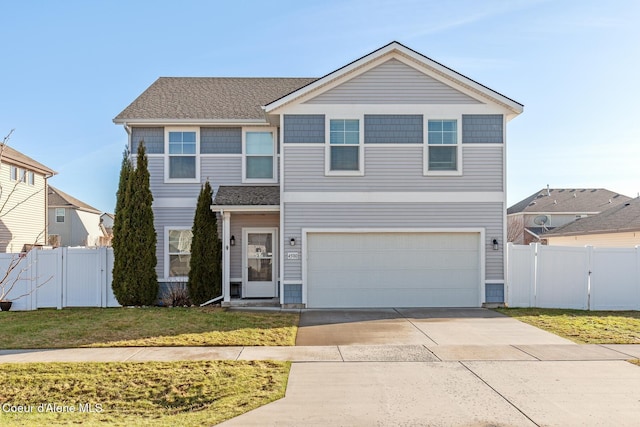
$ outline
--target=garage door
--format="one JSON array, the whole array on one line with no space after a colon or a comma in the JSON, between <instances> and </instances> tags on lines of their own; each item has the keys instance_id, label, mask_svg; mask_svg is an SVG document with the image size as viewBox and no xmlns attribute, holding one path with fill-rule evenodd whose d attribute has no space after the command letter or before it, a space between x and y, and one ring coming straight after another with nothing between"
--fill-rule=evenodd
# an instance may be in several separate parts
<instances>
[{"instance_id":1,"label":"garage door","mask_svg":"<svg viewBox=\"0 0 640 427\"><path fill-rule=\"evenodd\" d=\"M307 306L313 308L389 307L477 307L480 303L480 233L425 233L309 233L307 239Z\"/></svg>"}]
</instances>

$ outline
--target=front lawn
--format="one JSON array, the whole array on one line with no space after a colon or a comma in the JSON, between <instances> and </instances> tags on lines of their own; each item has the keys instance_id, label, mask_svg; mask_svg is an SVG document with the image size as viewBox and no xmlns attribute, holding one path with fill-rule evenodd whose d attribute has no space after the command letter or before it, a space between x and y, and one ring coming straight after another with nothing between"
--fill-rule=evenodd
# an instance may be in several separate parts
<instances>
[{"instance_id":1,"label":"front lawn","mask_svg":"<svg viewBox=\"0 0 640 427\"><path fill-rule=\"evenodd\" d=\"M150 307L146 308L97 308L0 312L3 336L0 348L7 349L63 348L78 347L170 346L291 346L295 344L299 315L291 313L266 313L229 311L219 308L170 308Z\"/></svg>"},{"instance_id":2,"label":"front lawn","mask_svg":"<svg viewBox=\"0 0 640 427\"><path fill-rule=\"evenodd\" d=\"M283 397L285 392L290 363L266 361L240 362L212 361L190 362L100 363L0 364L0 376L2 383L0 394L0 426L39 426L80 424L90 426L119 425L126 426L180 426L213 425Z\"/></svg>"},{"instance_id":3,"label":"front lawn","mask_svg":"<svg viewBox=\"0 0 640 427\"><path fill-rule=\"evenodd\" d=\"M640 311L589 311L557 309L523 308L509 308L507 309L495 309L497 311L580 344L640 344Z\"/></svg>"}]
</instances>

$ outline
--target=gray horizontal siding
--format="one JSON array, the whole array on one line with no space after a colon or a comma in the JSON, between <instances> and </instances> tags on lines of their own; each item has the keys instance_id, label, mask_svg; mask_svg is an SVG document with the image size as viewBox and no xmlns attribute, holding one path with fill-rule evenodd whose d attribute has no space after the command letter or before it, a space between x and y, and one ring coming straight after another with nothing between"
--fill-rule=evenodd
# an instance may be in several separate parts
<instances>
[{"instance_id":1,"label":"gray horizontal siding","mask_svg":"<svg viewBox=\"0 0 640 427\"><path fill-rule=\"evenodd\" d=\"M423 115L364 115L364 144L403 144L408 143L423 144Z\"/></svg>"},{"instance_id":2,"label":"gray horizontal siding","mask_svg":"<svg viewBox=\"0 0 640 427\"><path fill-rule=\"evenodd\" d=\"M503 132L503 115L462 115L462 143L504 143Z\"/></svg>"},{"instance_id":3,"label":"gray horizontal siding","mask_svg":"<svg viewBox=\"0 0 640 427\"><path fill-rule=\"evenodd\" d=\"M203 154L242 154L242 128L208 128L204 127L200 129L200 152Z\"/></svg>"},{"instance_id":4,"label":"gray horizontal siding","mask_svg":"<svg viewBox=\"0 0 640 427\"><path fill-rule=\"evenodd\" d=\"M480 104L477 100L395 59L392 59L306 102L310 104Z\"/></svg>"},{"instance_id":5,"label":"gray horizontal siding","mask_svg":"<svg viewBox=\"0 0 640 427\"><path fill-rule=\"evenodd\" d=\"M200 161L201 175L201 181L209 180L215 192L220 185L240 185L242 178L242 161L241 157L201 157ZM150 186L154 199L170 197L173 198L197 198L201 187L200 183L164 183L164 157L158 157L150 157L148 160L148 166L150 174Z\"/></svg>"},{"instance_id":6,"label":"gray horizontal siding","mask_svg":"<svg viewBox=\"0 0 640 427\"><path fill-rule=\"evenodd\" d=\"M325 115L284 115L284 143L325 143Z\"/></svg>"},{"instance_id":7,"label":"gray horizontal siding","mask_svg":"<svg viewBox=\"0 0 640 427\"><path fill-rule=\"evenodd\" d=\"M285 208L284 235L287 241L292 237L301 242L301 228L323 228L372 227L385 228L403 227L440 228L477 227L485 228L486 279L495 280L503 280L503 274L503 207L502 203L458 203L454 204L432 203L368 204L364 203L324 204L302 203L286 203ZM303 254L300 260L284 260L284 280L302 280L301 259L307 255ZM499 251L493 251L491 243L494 237L501 243Z\"/></svg>"},{"instance_id":8,"label":"gray horizontal siding","mask_svg":"<svg viewBox=\"0 0 640 427\"><path fill-rule=\"evenodd\" d=\"M325 176L323 146L294 147L285 147L285 168L284 187L285 191L468 191L503 191L503 162L502 147L470 146L463 146L463 176L423 176L423 146L378 147L370 145L365 147L365 176Z\"/></svg>"},{"instance_id":9,"label":"gray horizontal siding","mask_svg":"<svg viewBox=\"0 0 640 427\"><path fill-rule=\"evenodd\" d=\"M236 242L235 246L230 247L230 279L242 278L242 247L243 237L242 228L247 227L279 227L279 214L254 215L242 214L236 214L232 213L230 221L230 232L234 237Z\"/></svg>"},{"instance_id":10,"label":"gray horizontal siding","mask_svg":"<svg viewBox=\"0 0 640 427\"><path fill-rule=\"evenodd\" d=\"M131 152L136 154L140 141L144 141L146 152L148 154L160 154L164 153L164 127L133 127L131 131Z\"/></svg>"},{"instance_id":11,"label":"gray horizontal siding","mask_svg":"<svg viewBox=\"0 0 640 427\"><path fill-rule=\"evenodd\" d=\"M164 226L172 226L188 228L192 228L195 211L195 204L193 208L153 208L154 218L154 225L156 230L157 240L156 254L158 262L156 268L156 272L160 281L164 276L165 255L164 238Z\"/></svg>"}]
</instances>

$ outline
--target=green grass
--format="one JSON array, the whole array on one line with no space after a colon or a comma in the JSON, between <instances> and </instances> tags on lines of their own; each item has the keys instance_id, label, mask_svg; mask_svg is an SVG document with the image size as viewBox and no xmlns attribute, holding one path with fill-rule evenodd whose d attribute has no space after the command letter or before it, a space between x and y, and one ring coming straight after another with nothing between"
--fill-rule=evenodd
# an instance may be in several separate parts
<instances>
[{"instance_id":1,"label":"green grass","mask_svg":"<svg viewBox=\"0 0 640 427\"><path fill-rule=\"evenodd\" d=\"M151 308L131 308L43 310L19 312L0 312L3 336L0 346L5 349L31 348L110 347L141 346L294 346L299 315L290 313L264 313L229 311L219 308Z\"/></svg>"},{"instance_id":2,"label":"green grass","mask_svg":"<svg viewBox=\"0 0 640 427\"><path fill-rule=\"evenodd\" d=\"M266 361L242 362L209 361L205 362L121 363L96 363L0 364L0 376L2 383L0 392L0 421L1 426L40 426L81 424L89 426L117 425L128 426L186 426L213 425L283 397L285 392L290 363ZM5 405L31 407L34 413L10 413ZM73 409L77 412L58 413L49 411L49 404ZM44 412L37 411L40 404L44 404ZM94 412L86 412L90 408Z\"/></svg>"},{"instance_id":3,"label":"green grass","mask_svg":"<svg viewBox=\"0 0 640 427\"><path fill-rule=\"evenodd\" d=\"M580 344L640 344L640 311L589 311L558 309L550 309L528 308L524 309L510 308L508 309L495 309L497 311Z\"/></svg>"}]
</instances>

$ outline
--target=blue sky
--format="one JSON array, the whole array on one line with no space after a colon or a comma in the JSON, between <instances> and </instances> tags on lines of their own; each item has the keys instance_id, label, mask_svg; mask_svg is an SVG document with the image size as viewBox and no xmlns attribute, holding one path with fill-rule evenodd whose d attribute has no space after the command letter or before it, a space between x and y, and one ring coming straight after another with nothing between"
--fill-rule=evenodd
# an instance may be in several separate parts
<instances>
[{"instance_id":1,"label":"blue sky","mask_svg":"<svg viewBox=\"0 0 640 427\"><path fill-rule=\"evenodd\" d=\"M319 77L395 40L525 105L524 113L508 124L508 204L514 203L549 184L553 187L607 188L634 197L640 192L640 11L638 0L599 1L480 0L313 1L226 2L210 1L2 1L2 63L0 70L0 132L3 136L15 127L10 145L59 172L49 183L103 211L113 211L121 156L126 140L126 132L111 120L159 76L240 76Z\"/></svg>"}]
</instances>

